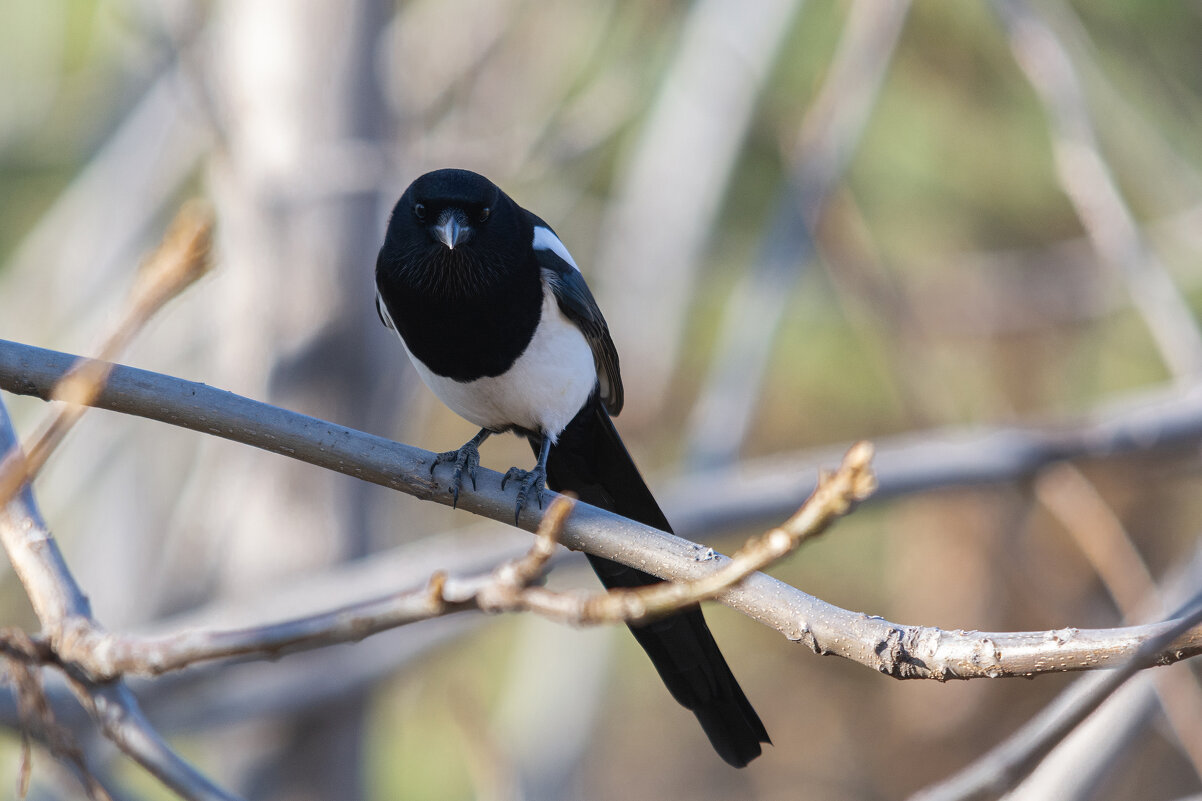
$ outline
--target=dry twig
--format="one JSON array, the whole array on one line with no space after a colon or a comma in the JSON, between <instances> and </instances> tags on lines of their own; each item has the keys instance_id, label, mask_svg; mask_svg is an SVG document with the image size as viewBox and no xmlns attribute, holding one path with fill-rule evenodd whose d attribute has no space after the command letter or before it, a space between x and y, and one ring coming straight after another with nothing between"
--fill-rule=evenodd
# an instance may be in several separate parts
<instances>
[{"instance_id":1,"label":"dry twig","mask_svg":"<svg viewBox=\"0 0 1202 801\"><path fill-rule=\"evenodd\" d=\"M59 725L47 697L37 666L48 653L23 631L10 629L3 632L4 647L8 679L14 688L21 727L21 752L18 776L18 797L25 798L32 776L32 757L31 740L35 738L44 743L55 758L71 768L79 778L89 798L93 801L111 801L109 794L90 771L82 752L69 730Z\"/></svg>"},{"instance_id":2,"label":"dry twig","mask_svg":"<svg viewBox=\"0 0 1202 801\"><path fill-rule=\"evenodd\" d=\"M587 595L554 592L538 588L528 588L514 599L514 606L577 625L590 624L644 622L714 598L794 551L803 542L821 533L837 518L849 512L854 504L868 497L877 485L871 467L872 445L861 441L849 449L837 473L820 475L818 486L797 512L784 524L750 540L717 570L688 581L671 581L634 589L615 590ZM557 531L563 526L561 521L553 530Z\"/></svg>"},{"instance_id":3,"label":"dry twig","mask_svg":"<svg viewBox=\"0 0 1202 801\"><path fill-rule=\"evenodd\" d=\"M124 315L115 329L104 341L95 360L81 360L57 382L49 399L64 403L48 416L23 448L11 448L0 462L0 506L7 502L21 486L34 478L69 431L95 401L107 378L111 367L107 362L117 357L159 309L198 279L208 269L212 230L212 212L200 201L192 201L181 208L160 246L138 272Z\"/></svg>"},{"instance_id":4,"label":"dry twig","mask_svg":"<svg viewBox=\"0 0 1202 801\"><path fill-rule=\"evenodd\" d=\"M432 575L424 587L292 621L236 630L181 632L154 638L111 634L91 625L78 625L55 648L53 656L86 672L95 681L131 674L156 675L204 661L239 656L276 656L282 651L317 647L359 639L391 628L447 614L474 609L490 612L530 611L564 622L586 625L639 622L673 612L716 596L796 549L805 540L818 534L870 493L875 484L870 465L872 447L865 442L851 448L838 472L822 477L815 492L788 522L750 541L719 568L691 581L667 582L637 589L595 593L555 592L531 585L545 570L576 501L557 495L540 522L534 543L528 552L482 576L454 579L439 571Z\"/></svg>"},{"instance_id":5,"label":"dry twig","mask_svg":"<svg viewBox=\"0 0 1202 801\"><path fill-rule=\"evenodd\" d=\"M0 540L34 608L51 650L70 640L73 632L98 630L84 594L72 576L53 537L42 522L28 484L85 409L100 397L112 366L105 361L79 360L48 390L48 399L68 401L66 405L50 415L28 448L28 457L17 442L6 411L0 402L0 449L6 454L0 465ZM77 695L110 740L184 799L234 799L176 755L142 716L136 700L122 682L98 683L63 665ZM207 259L212 224L208 211L198 204L189 204L181 210L159 249L139 271L127 309L119 325L105 342L101 352L110 358L121 351L157 310L203 273ZM9 637L5 644L12 646L17 638Z\"/></svg>"}]
</instances>

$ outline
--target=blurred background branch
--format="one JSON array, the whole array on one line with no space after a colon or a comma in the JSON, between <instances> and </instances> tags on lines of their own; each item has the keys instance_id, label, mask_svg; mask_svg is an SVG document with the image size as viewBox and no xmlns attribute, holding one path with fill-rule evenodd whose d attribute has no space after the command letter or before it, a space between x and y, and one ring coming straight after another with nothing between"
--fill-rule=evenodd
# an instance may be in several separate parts
<instances>
[{"instance_id":1,"label":"blurred background branch","mask_svg":"<svg viewBox=\"0 0 1202 801\"><path fill-rule=\"evenodd\" d=\"M1071 56L1045 19L1025 0L994 0L993 6L1006 25L1015 57L1043 102L1049 121L1058 179L1072 204L1102 265L1117 272L1124 279L1133 302L1151 332L1169 369L1181 379L1195 378L1202 369L1202 335L1193 314L1159 258L1147 248L1097 140L1092 117Z\"/></svg>"},{"instance_id":2,"label":"blurred background branch","mask_svg":"<svg viewBox=\"0 0 1202 801\"><path fill-rule=\"evenodd\" d=\"M765 0L751 14L738 0L700 0L687 11L676 49L629 156L615 180L614 197L603 228L597 256L597 295L611 325L619 353L641 352L642 356L623 368L633 398L636 426L663 404L686 328L685 317L707 246L718 224L721 206L759 98L793 19L803 4L800 0Z\"/></svg>"},{"instance_id":3,"label":"blurred background branch","mask_svg":"<svg viewBox=\"0 0 1202 801\"><path fill-rule=\"evenodd\" d=\"M803 118L797 140L787 158L789 169L755 261L734 290L718 329L718 350L693 410L687 460L692 469L727 466L737 459L751 423L777 333L787 311L789 299L815 251L813 232L819 223L829 193L838 184L851 159L872 111L908 10L909 2L892 2L883 7L869 0L852 3L842 35L824 83Z\"/></svg>"}]
</instances>

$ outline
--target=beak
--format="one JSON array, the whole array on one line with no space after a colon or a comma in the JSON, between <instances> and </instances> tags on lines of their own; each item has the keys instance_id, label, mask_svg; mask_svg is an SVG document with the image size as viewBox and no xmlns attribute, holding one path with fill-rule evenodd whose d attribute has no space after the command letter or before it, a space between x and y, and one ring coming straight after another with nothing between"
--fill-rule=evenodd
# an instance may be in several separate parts
<instances>
[{"instance_id":1,"label":"beak","mask_svg":"<svg viewBox=\"0 0 1202 801\"><path fill-rule=\"evenodd\" d=\"M448 209L441 216L433 229L436 238L451 250L468 238L471 229L466 223L466 216L461 212L454 209Z\"/></svg>"}]
</instances>

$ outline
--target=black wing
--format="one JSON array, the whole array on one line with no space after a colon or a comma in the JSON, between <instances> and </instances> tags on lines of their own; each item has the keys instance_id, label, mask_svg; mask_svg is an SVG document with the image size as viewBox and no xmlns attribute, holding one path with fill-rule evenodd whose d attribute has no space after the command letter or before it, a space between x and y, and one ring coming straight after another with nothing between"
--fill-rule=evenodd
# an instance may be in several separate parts
<instances>
[{"instance_id":1,"label":"black wing","mask_svg":"<svg viewBox=\"0 0 1202 801\"><path fill-rule=\"evenodd\" d=\"M600 397L605 408L612 415L618 415L625 401L620 373L618 356L606 322L592 294L578 269L551 249L535 247L534 253L545 280L555 296L561 310L566 317L579 327L592 351L598 375ZM541 227L562 247L554 232L540 219L531 214L535 230Z\"/></svg>"}]
</instances>

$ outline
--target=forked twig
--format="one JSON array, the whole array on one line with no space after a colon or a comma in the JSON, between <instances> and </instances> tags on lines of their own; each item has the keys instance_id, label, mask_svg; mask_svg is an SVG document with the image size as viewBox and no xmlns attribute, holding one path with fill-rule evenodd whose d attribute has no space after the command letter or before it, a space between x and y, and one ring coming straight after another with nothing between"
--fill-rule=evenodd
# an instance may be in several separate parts
<instances>
[{"instance_id":1,"label":"forked twig","mask_svg":"<svg viewBox=\"0 0 1202 801\"><path fill-rule=\"evenodd\" d=\"M208 660L254 656L274 657L283 652L347 642L403 625L460 611L531 611L562 622L585 625L639 622L676 611L712 598L796 549L805 540L817 535L869 494L875 482L870 466L871 446L864 442L852 447L838 471L821 477L817 490L785 524L753 539L719 568L695 579L597 593L557 592L533 585L545 570L577 501L558 495L544 514L529 552L480 576L455 578L439 570L421 587L323 613L269 625L222 631L189 631L154 637L112 634L86 622L67 631L52 650L30 658L44 659L48 654L79 669L97 681L133 674L156 675Z\"/></svg>"}]
</instances>

